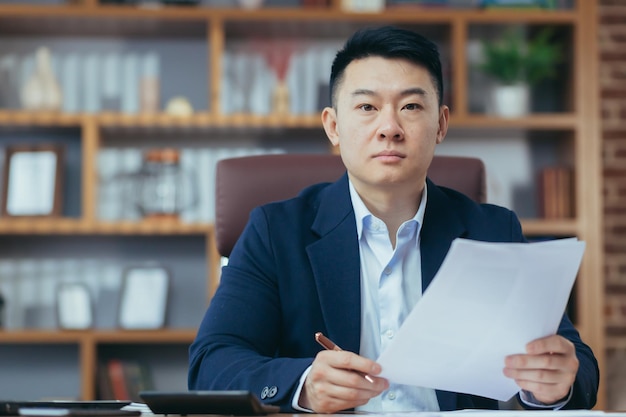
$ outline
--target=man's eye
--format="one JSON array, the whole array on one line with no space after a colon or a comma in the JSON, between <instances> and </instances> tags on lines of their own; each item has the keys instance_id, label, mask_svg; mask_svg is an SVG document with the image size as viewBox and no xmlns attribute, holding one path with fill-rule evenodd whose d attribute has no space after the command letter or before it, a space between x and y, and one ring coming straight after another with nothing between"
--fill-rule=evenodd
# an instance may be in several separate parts
<instances>
[{"instance_id":1,"label":"man's eye","mask_svg":"<svg viewBox=\"0 0 626 417\"><path fill-rule=\"evenodd\" d=\"M422 106L416 103L411 103L404 106L404 108L408 110L418 110L422 108Z\"/></svg>"},{"instance_id":2,"label":"man's eye","mask_svg":"<svg viewBox=\"0 0 626 417\"><path fill-rule=\"evenodd\" d=\"M370 111L374 110L374 107L371 105L367 104L363 104L359 106L360 109L366 111Z\"/></svg>"}]
</instances>

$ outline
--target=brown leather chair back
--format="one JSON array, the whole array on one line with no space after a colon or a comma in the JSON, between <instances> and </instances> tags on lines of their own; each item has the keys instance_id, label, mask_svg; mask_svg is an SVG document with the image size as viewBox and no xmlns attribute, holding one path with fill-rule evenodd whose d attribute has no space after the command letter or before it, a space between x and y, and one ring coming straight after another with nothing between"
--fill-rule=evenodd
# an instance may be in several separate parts
<instances>
[{"instance_id":1,"label":"brown leather chair back","mask_svg":"<svg viewBox=\"0 0 626 417\"><path fill-rule=\"evenodd\" d=\"M250 211L255 207L269 202L287 199L296 196L304 187L321 182L335 182L345 171L345 167L338 155L328 154L273 154L223 159L218 162L216 174L216 211L215 228L217 248L220 255L228 257L236 241L247 223ZM429 178L437 184L458 190L478 202L486 202L485 168L481 160L475 158L440 156L435 156L431 164L428 174Z\"/></svg>"}]
</instances>

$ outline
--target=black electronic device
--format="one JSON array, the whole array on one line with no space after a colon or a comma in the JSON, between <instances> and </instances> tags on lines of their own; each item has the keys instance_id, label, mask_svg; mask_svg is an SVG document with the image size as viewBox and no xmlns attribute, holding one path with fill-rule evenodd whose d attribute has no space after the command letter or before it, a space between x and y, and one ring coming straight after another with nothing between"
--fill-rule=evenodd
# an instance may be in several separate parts
<instances>
[{"instance_id":1,"label":"black electronic device","mask_svg":"<svg viewBox=\"0 0 626 417\"><path fill-rule=\"evenodd\" d=\"M263 404L258 397L248 391L194 391L176 392L154 391L142 391L139 395L154 414L210 414L233 415L265 415L279 412L279 407Z\"/></svg>"}]
</instances>

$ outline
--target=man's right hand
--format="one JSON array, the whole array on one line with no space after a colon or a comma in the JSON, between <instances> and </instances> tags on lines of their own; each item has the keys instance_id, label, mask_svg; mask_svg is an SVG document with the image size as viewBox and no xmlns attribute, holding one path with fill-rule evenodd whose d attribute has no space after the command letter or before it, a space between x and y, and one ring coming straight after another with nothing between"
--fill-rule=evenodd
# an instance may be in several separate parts
<instances>
[{"instance_id":1,"label":"man's right hand","mask_svg":"<svg viewBox=\"0 0 626 417\"><path fill-rule=\"evenodd\" d=\"M339 411L353 408L367 403L372 398L380 394L390 386L385 378L376 377L381 371L380 365L373 361L348 351L334 351L328 350L319 352L312 364L310 372L307 376L298 402L301 407L312 410L318 413L334 413ZM367 381L364 375L369 375L374 382Z\"/></svg>"}]
</instances>

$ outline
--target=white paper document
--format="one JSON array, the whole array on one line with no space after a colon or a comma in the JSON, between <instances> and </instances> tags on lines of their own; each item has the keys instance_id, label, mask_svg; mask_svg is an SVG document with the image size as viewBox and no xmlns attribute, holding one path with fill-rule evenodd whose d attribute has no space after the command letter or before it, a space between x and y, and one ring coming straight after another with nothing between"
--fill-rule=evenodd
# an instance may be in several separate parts
<instances>
[{"instance_id":1,"label":"white paper document","mask_svg":"<svg viewBox=\"0 0 626 417\"><path fill-rule=\"evenodd\" d=\"M440 269L423 295L402 325L394 339L376 360L382 367L381 375L392 382L483 396L502 401L508 400L520 390L513 380L503 375L504 361L507 355L525 352L525 345L535 339L555 334L566 306L584 251L585 243L574 238L534 243L492 243L455 239Z\"/></svg>"}]
</instances>

